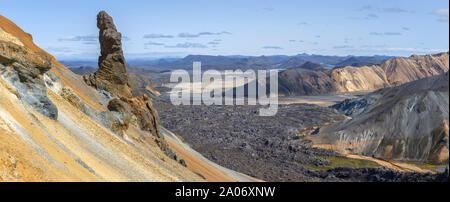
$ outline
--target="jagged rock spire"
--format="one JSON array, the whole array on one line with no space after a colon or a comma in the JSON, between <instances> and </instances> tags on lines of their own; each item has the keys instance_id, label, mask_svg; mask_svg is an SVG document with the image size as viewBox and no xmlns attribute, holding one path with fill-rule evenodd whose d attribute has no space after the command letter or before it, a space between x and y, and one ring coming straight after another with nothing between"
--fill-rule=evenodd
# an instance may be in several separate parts
<instances>
[{"instance_id":1,"label":"jagged rock spire","mask_svg":"<svg viewBox=\"0 0 450 202\"><path fill-rule=\"evenodd\" d=\"M94 86L99 89L105 90L118 97L124 98L128 98L132 97L126 65L126 62L123 53L121 40L122 36L120 32L118 32L114 24L112 17L108 15L105 11L100 11L97 16L97 26L99 29L99 39L101 50L101 54L98 61L98 71L91 75L85 76L85 80L89 85Z\"/></svg>"},{"instance_id":2,"label":"jagged rock spire","mask_svg":"<svg viewBox=\"0 0 450 202\"><path fill-rule=\"evenodd\" d=\"M174 152L169 148L163 136L160 131L160 126L158 114L154 108L150 99L146 96L133 97L125 60L122 49L121 33L117 31L112 18L104 11L100 11L97 16L97 26L99 29L99 39L101 50L101 54L98 61L98 69L95 73L85 76L84 79L87 84L101 90L107 91L116 97L108 103L108 110L119 112L124 123L116 128L128 130L129 124L138 125L142 130L150 132L153 136L156 143L167 155L185 165L183 160ZM137 118L132 119L133 116Z\"/></svg>"}]
</instances>

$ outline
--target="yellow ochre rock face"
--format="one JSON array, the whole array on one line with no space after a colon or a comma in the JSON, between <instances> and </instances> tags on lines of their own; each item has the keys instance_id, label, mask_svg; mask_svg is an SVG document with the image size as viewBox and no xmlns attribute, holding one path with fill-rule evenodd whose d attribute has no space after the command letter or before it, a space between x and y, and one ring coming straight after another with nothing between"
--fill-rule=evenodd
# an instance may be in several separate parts
<instances>
[{"instance_id":1,"label":"yellow ochre rock face","mask_svg":"<svg viewBox=\"0 0 450 202\"><path fill-rule=\"evenodd\" d=\"M107 104L102 99L98 92L84 83L81 77L74 74L58 62L50 55L35 45L30 34L26 33L9 20L0 15L0 93L0 181L204 181L201 177L167 156L154 141L150 133L132 125L121 135L116 134L81 109L89 109L99 114L105 113ZM28 64L35 68L41 66L51 66L51 71L38 71L34 74L27 75L45 83L44 90L39 91L57 108L57 117L52 119L36 110L40 105L30 105L23 100L24 84L12 82L10 75L12 69L16 68L20 79L24 79L21 74L28 74L28 71L23 72L21 68L26 68L24 64ZM80 106L74 105L71 100L61 96L68 91L73 92L72 97L80 100ZM217 180L233 180L228 176Z\"/></svg>"}]
</instances>

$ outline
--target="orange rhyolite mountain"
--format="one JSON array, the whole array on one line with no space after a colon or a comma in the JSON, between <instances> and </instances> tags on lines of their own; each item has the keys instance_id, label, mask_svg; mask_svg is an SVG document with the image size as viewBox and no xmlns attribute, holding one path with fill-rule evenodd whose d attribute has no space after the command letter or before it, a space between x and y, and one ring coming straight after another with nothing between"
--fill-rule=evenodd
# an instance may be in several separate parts
<instances>
[{"instance_id":1,"label":"orange rhyolite mountain","mask_svg":"<svg viewBox=\"0 0 450 202\"><path fill-rule=\"evenodd\" d=\"M171 140L167 143L185 160L187 167L169 157L155 141L156 137L132 121L137 117L131 117L128 127L119 127L124 121L118 112L108 110L108 102L113 98L86 84L81 77L71 72L52 56L34 44L31 35L25 32L12 22L0 15L0 181L206 181L236 181L235 172L231 173L197 155L192 153L178 142Z\"/></svg>"}]
</instances>

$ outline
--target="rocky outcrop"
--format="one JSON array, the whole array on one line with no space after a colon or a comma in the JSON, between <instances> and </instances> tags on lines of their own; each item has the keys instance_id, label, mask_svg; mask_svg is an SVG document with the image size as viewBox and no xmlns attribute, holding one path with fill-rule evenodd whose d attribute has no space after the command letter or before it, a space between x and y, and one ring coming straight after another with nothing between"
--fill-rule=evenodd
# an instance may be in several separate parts
<instances>
[{"instance_id":1,"label":"rocky outcrop","mask_svg":"<svg viewBox=\"0 0 450 202\"><path fill-rule=\"evenodd\" d=\"M22 100L25 103L42 114L52 119L57 119L58 113L56 106L47 98L47 92L43 76L43 74L51 69L51 62L49 57L42 53L37 53L27 50L26 48L15 43L0 40L0 76L4 78L8 82L15 87Z\"/></svg>"},{"instance_id":2,"label":"rocky outcrop","mask_svg":"<svg viewBox=\"0 0 450 202\"><path fill-rule=\"evenodd\" d=\"M345 101L332 107L342 111L353 118L320 130L320 138L326 143L335 145L337 149L344 153L352 153L372 156L388 159L429 162L434 163L448 163L449 152L449 134L448 130L449 110L449 76L448 72L442 75L425 78L396 87L382 89L369 94L364 97Z\"/></svg>"},{"instance_id":3,"label":"rocky outcrop","mask_svg":"<svg viewBox=\"0 0 450 202\"><path fill-rule=\"evenodd\" d=\"M87 75L83 77L87 84L101 90L109 92L114 98L110 100L107 107L110 111L114 111L120 113L120 118L123 122L123 125L119 125L119 128L125 131L128 129L128 125L132 124L137 126L143 130L150 132L153 136L155 141L161 149L174 159L182 161L182 159L172 152L161 134L158 113L154 108L150 99L145 94L137 97L133 97L125 60L122 49L121 37L121 33L117 31L112 18L105 11L101 11L97 16L97 26L99 29L99 37L101 52L98 63L99 68L95 73Z\"/></svg>"},{"instance_id":4,"label":"rocky outcrop","mask_svg":"<svg viewBox=\"0 0 450 202\"><path fill-rule=\"evenodd\" d=\"M279 93L282 95L312 95L334 93L341 92L370 91L388 87L392 87L420 79L444 73L449 70L449 52L446 53L434 54L422 56L414 55L407 58L396 58L388 60L378 65L355 67L349 66L337 68L330 70L308 71L300 67L288 69L279 73Z\"/></svg>"},{"instance_id":5,"label":"rocky outcrop","mask_svg":"<svg viewBox=\"0 0 450 202\"><path fill-rule=\"evenodd\" d=\"M128 98L132 96L131 90L129 82L125 59L123 55L121 38L122 38L121 33L117 31L112 18L104 11L101 11L97 16L97 26L99 29L99 39L101 50L101 54L98 61L98 71L93 74L88 75L84 77L86 83L99 89L105 90L118 97L123 97Z\"/></svg>"}]
</instances>

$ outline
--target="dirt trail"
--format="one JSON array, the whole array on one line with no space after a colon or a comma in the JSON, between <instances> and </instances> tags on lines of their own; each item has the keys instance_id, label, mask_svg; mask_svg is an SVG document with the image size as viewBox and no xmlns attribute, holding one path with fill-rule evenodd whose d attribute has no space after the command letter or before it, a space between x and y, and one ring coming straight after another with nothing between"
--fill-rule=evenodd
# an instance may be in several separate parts
<instances>
[{"instance_id":1,"label":"dirt trail","mask_svg":"<svg viewBox=\"0 0 450 202\"><path fill-rule=\"evenodd\" d=\"M414 165L406 163L393 161L389 160L384 160L365 156L361 155L349 154L345 154L345 156L349 158L367 160L372 161L379 164L379 165L387 167L396 170L404 172L415 172L426 173L430 172L434 173L436 172L426 169L424 169Z\"/></svg>"},{"instance_id":2,"label":"dirt trail","mask_svg":"<svg viewBox=\"0 0 450 202\"><path fill-rule=\"evenodd\" d=\"M418 166L402 162L399 162L391 160L385 160L366 156L362 155L352 154L344 154L340 153L348 158L350 158L364 160L366 160L374 162L382 166L395 170L403 172L413 172L426 173L430 172L433 173L437 173L434 171L430 170L418 167ZM336 151L335 147L333 145L321 144L319 145L313 145L313 147L317 147L325 149L331 149Z\"/></svg>"}]
</instances>

